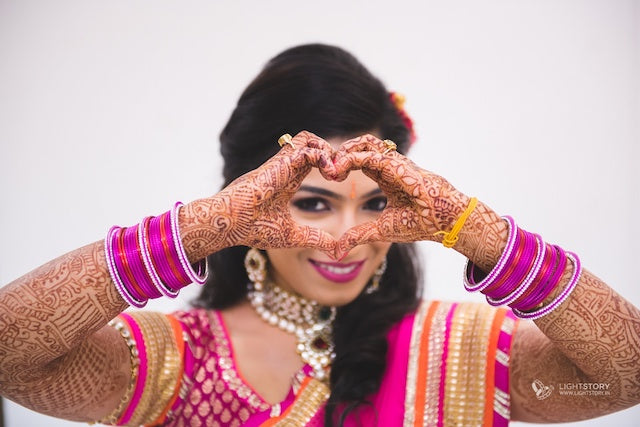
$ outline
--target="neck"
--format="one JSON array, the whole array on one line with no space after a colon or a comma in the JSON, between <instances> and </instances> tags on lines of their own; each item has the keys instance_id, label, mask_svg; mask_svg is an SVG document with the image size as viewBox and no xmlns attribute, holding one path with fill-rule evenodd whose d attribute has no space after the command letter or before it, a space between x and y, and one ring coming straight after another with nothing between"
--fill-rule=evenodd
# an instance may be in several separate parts
<instances>
[{"instance_id":1,"label":"neck","mask_svg":"<svg viewBox=\"0 0 640 427\"><path fill-rule=\"evenodd\" d=\"M270 324L297 336L298 341L297 350L304 362L308 363L313 368L315 377L324 381L328 376L328 369L335 355L332 339L332 324L336 314L335 307L322 306L315 301L308 300L299 295L295 295L282 289L272 282L263 283L255 281L250 288L248 294L249 301L259 315Z\"/></svg>"}]
</instances>

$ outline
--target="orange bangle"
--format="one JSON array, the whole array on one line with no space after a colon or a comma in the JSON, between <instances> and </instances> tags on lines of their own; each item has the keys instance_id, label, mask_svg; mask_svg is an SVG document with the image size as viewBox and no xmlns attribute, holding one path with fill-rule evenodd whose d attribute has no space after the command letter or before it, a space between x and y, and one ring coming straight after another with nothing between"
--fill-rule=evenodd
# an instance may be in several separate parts
<instances>
[{"instance_id":1,"label":"orange bangle","mask_svg":"<svg viewBox=\"0 0 640 427\"><path fill-rule=\"evenodd\" d=\"M458 219L451 230L452 231L447 232L441 231L434 233L434 236L442 234L444 235L442 242L443 246L448 248L452 248L459 239L458 234L463 227L466 221L478 203L478 199L476 197L472 197L467 208Z\"/></svg>"}]
</instances>

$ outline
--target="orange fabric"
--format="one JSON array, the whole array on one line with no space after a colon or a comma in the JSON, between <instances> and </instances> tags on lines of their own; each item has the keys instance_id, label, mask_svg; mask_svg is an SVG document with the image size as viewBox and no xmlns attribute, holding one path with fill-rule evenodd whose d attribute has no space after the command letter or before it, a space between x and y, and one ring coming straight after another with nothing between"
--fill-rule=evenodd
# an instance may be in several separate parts
<instances>
[{"instance_id":1,"label":"orange fabric","mask_svg":"<svg viewBox=\"0 0 640 427\"><path fill-rule=\"evenodd\" d=\"M497 310L492 323L486 359L486 384L487 390L485 394L485 406L484 421L483 425L490 426L493 424L493 412L495 389L495 361L498 338L499 337L502 324L506 315L506 310Z\"/></svg>"},{"instance_id":2,"label":"orange fabric","mask_svg":"<svg viewBox=\"0 0 640 427\"><path fill-rule=\"evenodd\" d=\"M425 403L426 401L428 357L428 344L429 346L428 334L430 330L433 318L440 302L432 302L430 305L424 320L424 323L420 340L420 344L418 364L418 369L415 404L415 426L422 425L420 421L424 418Z\"/></svg>"}]
</instances>

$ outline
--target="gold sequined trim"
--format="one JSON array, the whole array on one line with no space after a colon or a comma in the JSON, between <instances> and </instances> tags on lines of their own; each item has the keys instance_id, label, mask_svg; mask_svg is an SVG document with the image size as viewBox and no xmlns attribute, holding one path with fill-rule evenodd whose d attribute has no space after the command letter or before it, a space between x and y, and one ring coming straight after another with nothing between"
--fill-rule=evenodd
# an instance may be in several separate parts
<instances>
[{"instance_id":1,"label":"gold sequined trim","mask_svg":"<svg viewBox=\"0 0 640 427\"><path fill-rule=\"evenodd\" d=\"M324 383L312 377L306 385L287 411L285 418L277 422L274 426L281 427L298 427L305 426L318 412L323 406L329 397L330 393L329 387Z\"/></svg>"},{"instance_id":2,"label":"gold sequined trim","mask_svg":"<svg viewBox=\"0 0 640 427\"><path fill-rule=\"evenodd\" d=\"M427 377L428 378L425 405L425 419L426 425L437 425L440 408L439 409L440 384L442 361L442 356L445 343L446 319L452 305L451 303L441 303L437 308L429 335L429 341Z\"/></svg>"},{"instance_id":3,"label":"gold sequined trim","mask_svg":"<svg viewBox=\"0 0 640 427\"><path fill-rule=\"evenodd\" d=\"M457 305L453 314L450 325L445 385L444 414L444 420L446 425L481 425L483 421L486 384L486 352L494 311L489 305L466 303Z\"/></svg>"},{"instance_id":4,"label":"gold sequined trim","mask_svg":"<svg viewBox=\"0 0 640 427\"><path fill-rule=\"evenodd\" d=\"M493 383L494 378L487 378L487 357L496 310L488 305L473 303L454 304L438 302L423 302L417 312L413 327L409 350L404 426L437 426L440 414L445 425L482 425L485 417L487 397L487 384ZM496 389L496 398L489 401L502 408L497 409L501 414L508 405L509 395ZM445 372L441 371L445 346L447 351ZM444 373L444 396L440 396L440 381ZM447 319L450 315L448 342L444 342L447 332ZM414 405L424 402L424 413ZM507 329L512 328L513 324L506 323L500 326ZM444 407L439 407L441 397ZM427 353L426 359L420 352ZM426 369L426 381L423 376ZM422 386L426 390L417 390ZM425 366L420 366L420 360Z\"/></svg>"},{"instance_id":5,"label":"gold sequined trim","mask_svg":"<svg viewBox=\"0 0 640 427\"><path fill-rule=\"evenodd\" d=\"M99 420L98 423L103 424L115 425L129 402L132 396L137 381L139 365L140 361L138 356L138 352L135 340L134 340L130 331L123 321L117 318L110 321L109 325L117 330L125 341L129 349L131 358L131 375L129 384L117 407L108 415Z\"/></svg>"},{"instance_id":6,"label":"gold sequined trim","mask_svg":"<svg viewBox=\"0 0 640 427\"><path fill-rule=\"evenodd\" d=\"M418 365L420 346L422 338L424 322L430 303L423 302L420 306L418 311L415 316L409 349L409 353L407 378L405 400L405 411L404 426L407 427L413 426L415 421L415 411L417 384L419 367Z\"/></svg>"},{"instance_id":7,"label":"gold sequined trim","mask_svg":"<svg viewBox=\"0 0 640 427\"><path fill-rule=\"evenodd\" d=\"M272 407L267 403L244 382L237 373L232 356L231 347L222 323L218 316L222 316L217 312L211 312L209 315L211 327L215 340L215 352L218 357L218 364L221 371L221 375L228 388L234 392L242 399L246 399L250 406L256 411L264 411L268 410Z\"/></svg>"},{"instance_id":8,"label":"gold sequined trim","mask_svg":"<svg viewBox=\"0 0 640 427\"><path fill-rule=\"evenodd\" d=\"M149 312L137 312L130 315L138 325L144 338L147 356L147 377L140 400L128 424L133 425L152 424L164 411L171 400L179 380L182 364L180 352L175 342L173 330L170 322L164 314Z\"/></svg>"}]
</instances>

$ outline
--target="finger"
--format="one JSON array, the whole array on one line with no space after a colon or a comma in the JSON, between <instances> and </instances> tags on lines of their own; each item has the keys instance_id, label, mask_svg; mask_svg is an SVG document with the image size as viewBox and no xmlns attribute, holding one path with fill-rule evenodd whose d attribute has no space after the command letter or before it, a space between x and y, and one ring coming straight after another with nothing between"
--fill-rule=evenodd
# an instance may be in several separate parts
<instances>
[{"instance_id":1,"label":"finger","mask_svg":"<svg viewBox=\"0 0 640 427\"><path fill-rule=\"evenodd\" d=\"M350 250L359 245L366 244L378 241L384 241L383 235L379 229L377 221L369 221L353 227L345 232L337 242L336 247L336 258L339 260L344 258L348 254Z\"/></svg>"},{"instance_id":2,"label":"finger","mask_svg":"<svg viewBox=\"0 0 640 427\"><path fill-rule=\"evenodd\" d=\"M336 152L336 156L340 155L344 153L354 152L373 151L379 151L385 147L383 141L371 134L367 134L352 139L345 142L341 144L339 148Z\"/></svg>"},{"instance_id":3,"label":"finger","mask_svg":"<svg viewBox=\"0 0 640 427\"><path fill-rule=\"evenodd\" d=\"M325 150L329 153L333 153L333 148L327 141L311 132L307 131L300 131L292 140L296 147L303 147L303 146Z\"/></svg>"},{"instance_id":4,"label":"finger","mask_svg":"<svg viewBox=\"0 0 640 427\"><path fill-rule=\"evenodd\" d=\"M394 151L386 154L376 148L371 150L359 150L355 149L350 151L339 151L334 155L333 160L339 177L342 177L345 172L366 167L371 167L376 163L381 163L388 160L396 158L406 159L407 163L409 161L406 157Z\"/></svg>"},{"instance_id":5,"label":"finger","mask_svg":"<svg viewBox=\"0 0 640 427\"><path fill-rule=\"evenodd\" d=\"M344 161L351 165L351 169L360 169L366 175L375 181L385 193L390 193L396 191L401 191L411 197L417 198L426 197L425 177L422 170L416 166L413 162L403 155L396 153L392 156L373 152L355 152L344 155ZM340 164L335 167L345 167Z\"/></svg>"},{"instance_id":6,"label":"finger","mask_svg":"<svg viewBox=\"0 0 640 427\"><path fill-rule=\"evenodd\" d=\"M293 139L297 141L297 144L303 144L300 151L302 155L306 156L310 164L318 168L324 178L331 181L336 174L333 162L334 149L327 141L308 131L302 131Z\"/></svg>"},{"instance_id":7,"label":"finger","mask_svg":"<svg viewBox=\"0 0 640 427\"><path fill-rule=\"evenodd\" d=\"M382 186L393 177L389 163L390 158L374 152L352 152L345 154L338 158L335 164L336 174L334 180L344 180L352 170L362 170L365 174ZM388 172L386 177L382 176L386 168Z\"/></svg>"},{"instance_id":8,"label":"finger","mask_svg":"<svg viewBox=\"0 0 640 427\"><path fill-rule=\"evenodd\" d=\"M323 252L333 259L336 259L336 241L334 237L325 231L317 228L295 224L293 225L290 237L290 242L292 243L292 247L305 247L317 249Z\"/></svg>"},{"instance_id":9,"label":"finger","mask_svg":"<svg viewBox=\"0 0 640 427\"><path fill-rule=\"evenodd\" d=\"M317 168L325 179L332 180L335 173L335 167L331 158L331 153L328 153L326 150L322 149L307 147L303 147L290 154L291 158L291 167L293 168L295 176L294 179L300 183L309 172L311 167Z\"/></svg>"}]
</instances>

